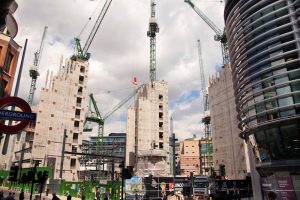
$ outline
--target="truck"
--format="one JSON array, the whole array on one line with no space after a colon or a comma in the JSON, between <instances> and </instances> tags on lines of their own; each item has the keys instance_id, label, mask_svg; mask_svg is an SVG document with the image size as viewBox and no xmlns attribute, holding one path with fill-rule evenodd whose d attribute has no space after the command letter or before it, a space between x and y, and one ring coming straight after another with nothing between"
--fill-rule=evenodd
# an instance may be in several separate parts
<instances>
[{"instance_id":1,"label":"truck","mask_svg":"<svg viewBox=\"0 0 300 200\"><path fill-rule=\"evenodd\" d=\"M210 177L202 175L199 175L194 177L193 186L193 195L195 198L196 199L208 199L211 193L212 181Z\"/></svg>"}]
</instances>

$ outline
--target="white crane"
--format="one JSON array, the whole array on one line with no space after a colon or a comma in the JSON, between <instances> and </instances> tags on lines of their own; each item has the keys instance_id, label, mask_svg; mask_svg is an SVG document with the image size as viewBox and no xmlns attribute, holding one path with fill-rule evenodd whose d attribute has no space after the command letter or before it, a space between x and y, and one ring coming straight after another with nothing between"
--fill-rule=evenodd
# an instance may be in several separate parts
<instances>
[{"instance_id":1,"label":"white crane","mask_svg":"<svg viewBox=\"0 0 300 200\"><path fill-rule=\"evenodd\" d=\"M221 31L206 15L190 0L183 0L190 5L193 9L206 23L216 34L214 37L215 42L216 41L220 41L222 50L223 62L224 65L229 63L229 57L227 39L226 35L225 30L223 31Z\"/></svg>"},{"instance_id":2,"label":"white crane","mask_svg":"<svg viewBox=\"0 0 300 200\"><path fill-rule=\"evenodd\" d=\"M48 27L46 26L45 26L41 42L39 50L35 52L34 56L34 60L33 65L30 69L29 71L30 73L30 77L32 78L31 83L29 95L28 99L28 103L31 105L33 102L34 95L36 87L36 82L37 78L39 75L38 69L40 62L44 45L44 43L47 32Z\"/></svg>"}]
</instances>

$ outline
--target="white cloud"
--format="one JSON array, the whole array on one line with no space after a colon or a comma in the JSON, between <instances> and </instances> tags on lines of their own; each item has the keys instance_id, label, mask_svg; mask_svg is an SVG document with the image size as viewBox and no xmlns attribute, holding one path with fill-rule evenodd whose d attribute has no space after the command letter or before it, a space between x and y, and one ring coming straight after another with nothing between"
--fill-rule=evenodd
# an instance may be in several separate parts
<instances>
[{"instance_id":1,"label":"white cloud","mask_svg":"<svg viewBox=\"0 0 300 200\"><path fill-rule=\"evenodd\" d=\"M146 35L150 13L150 0L113 0L111 5L105 17L89 50L92 55L90 62L89 91L94 93L101 113L106 113L115 105L127 96L133 89L131 83L131 76L136 75L141 84L149 80L149 39ZM157 36L157 78L169 82L169 103L173 103L189 90L196 90L200 88L197 46L197 39L201 39L202 43L203 59L206 77L214 72L216 63L220 64L222 61L220 44L213 40L214 33L192 9L184 0L165 0L157 2L156 9L160 31ZM28 70L33 61L33 54L39 47L44 25L49 26L46 42L39 70L41 74L39 78L34 102L38 100L41 87L43 87L47 68L56 72L60 61L60 56L69 57L74 52L70 44L73 38L78 35L88 18L98 5L99 1L79 0L29 0L23 1L17 0L19 7L15 14L19 27L19 32L15 40L22 46L27 37L29 40L19 95L27 100L29 91L30 81ZM174 112L174 130L180 138L190 137L193 133L199 136L202 131L201 118L201 102L198 98L169 112ZM212 19L219 27L223 27L223 5L215 2L197 1L198 7ZM105 127L106 133L113 132L126 132L126 123L119 119L126 115L127 105L132 104L132 100L108 119ZM83 46L87 34L100 10L101 6L99 6L81 37ZM104 91L111 91L110 93Z\"/></svg>"}]
</instances>

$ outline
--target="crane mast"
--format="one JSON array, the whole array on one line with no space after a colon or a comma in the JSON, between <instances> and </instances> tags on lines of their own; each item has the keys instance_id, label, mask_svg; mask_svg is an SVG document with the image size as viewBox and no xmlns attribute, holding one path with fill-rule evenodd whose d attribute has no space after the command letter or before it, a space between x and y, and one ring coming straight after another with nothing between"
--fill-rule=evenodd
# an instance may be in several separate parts
<instances>
[{"instance_id":1,"label":"crane mast","mask_svg":"<svg viewBox=\"0 0 300 200\"><path fill-rule=\"evenodd\" d=\"M106 1L99 15L98 16L96 21L93 27L83 48L82 48L79 37L76 37L75 40L75 56L83 60L88 60L90 56L88 52L90 46L101 24L111 4L112 0L106 0Z\"/></svg>"},{"instance_id":2,"label":"crane mast","mask_svg":"<svg viewBox=\"0 0 300 200\"><path fill-rule=\"evenodd\" d=\"M36 87L36 83L37 79L40 74L39 75L38 69L40 62L44 45L44 43L47 32L48 27L46 26L45 26L39 50L34 53L34 58L33 65L30 69L29 71L31 79L30 91L29 92L28 102L31 106L32 105L35 91Z\"/></svg>"},{"instance_id":3,"label":"crane mast","mask_svg":"<svg viewBox=\"0 0 300 200\"><path fill-rule=\"evenodd\" d=\"M199 60L200 74L200 78L201 90L203 97L203 106L204 112L209 110L208 91L207 93L206 85L204 69L203 64L202 55L201 44L200 40L197 40L198 44L198 52Z\"/></svg>"},{"instance_id":4,"label":"crane mast","mask_svg":"<svg viewBox=\"0 0 300 200\"><path fill-rule=\"evenodd\" d=\"M206 23L216 34L214 37L215 42L216 41L218 41L221 43L222 55L223 59L223 63L224 65L229 63L229 54L228 50L227 37L224 28L224 31L221 31L202 11L190 0L183 0L190 5L193 9Z\"/></svg>"},{"instance_id":5,"label":"crane mast","mask_svg":"<svg viewBox=\"0 0 300 200\"><path fill-rule=\"evenodd\" d=\"M155 16L155 4L154 0L151 0L151 16L149 22L149 29L147 32L147 36L150 37L150 81L152 82L156 80L156 33L160 32L159 31L159 29L156 17Z\"/></svg>"}]
</instances>

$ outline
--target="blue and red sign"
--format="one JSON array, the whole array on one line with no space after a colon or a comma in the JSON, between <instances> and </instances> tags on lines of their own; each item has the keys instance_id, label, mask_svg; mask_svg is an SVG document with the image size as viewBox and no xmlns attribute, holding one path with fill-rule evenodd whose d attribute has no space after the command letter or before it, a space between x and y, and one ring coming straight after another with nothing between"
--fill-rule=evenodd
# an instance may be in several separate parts
<instances>
[{"instance_id":1,"label":"blue and red sign","mask_svg":"<svg viewBox=\"0 0 300 200\"><path fill-rule=\"evenodd\" d=\"M30 105L24 100L18 97L5 97L7 98L0 99L0 131L6 133L10 133L10 134L19 132L26 128L26 127L30 122L31 121L35 121L36 119L36 114L32 113ZM3 121L7 120L11 120L20 121L19 123L14 124L10 126L5 124L1 122L1 119L5 119ZM2 109L9 106L19 107L22 111L22 112L10 110L8 110Z\"/></svg>"}]
</instances>

